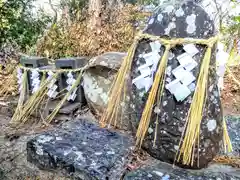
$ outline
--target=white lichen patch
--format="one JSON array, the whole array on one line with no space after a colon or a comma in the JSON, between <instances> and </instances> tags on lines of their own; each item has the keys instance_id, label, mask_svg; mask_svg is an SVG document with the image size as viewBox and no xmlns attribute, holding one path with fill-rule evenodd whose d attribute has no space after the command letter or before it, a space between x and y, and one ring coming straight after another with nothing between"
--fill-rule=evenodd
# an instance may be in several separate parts
<instances>
[{"instance_id":1,"label":"white lichen patch","mask_svg":"<svg viewBox=\"0 0 240 180\"><path fill-rule=\"evenodd\" d=\"M179 150L179 146L178 145L174 145L174 148L177 152Z\"/></svg>"},{"instance_id":2,"label":"white lichen patch","mask_svg":"<svg viewBox=\"0 0 240 180\"><path fill-rule=\"evenodd\" d=\"M154 23L154 18L151 18L148 24L150 25Z\"/></svg>"},{"instance_id":3,"label":"white lichen patch","mask_svg":"<svg viewBox=\"0 0 240 180\"><path fill-rule=\"evenodd\" d=\"M64 149L63 155L65 156L71 153L72 151L72 149L66 149L65 151Z\"/></svg>"},{"instance_id":4,"label":"white lichen patch","mask_svg":"<svg viewBox=\"0 0 240 180\"><path fill-rule=\"evenodd\" d=\"M161 112L159 107L155 107L154 109L154 113L159 114L161 113L159 112Z\"/></svg>"},{"instance_id":5,"label":"white lichen patch","mask_svg":"<svg viewBox=\"0 0 240 180\"><path fill-rule=\"evenodd\" d=\"M63 140L62 137L56 137L56 140L59 141Z\"/></svg>"},{"instance_id":6,"label":"white lichen patch","mask_svg":"<svg viewBox=\"0 0 240 180\"><path fill-rule=\"evenodd\" d=\"M152 177L152 174L150 174L146 175L150 178Z\"/></svg>"},{"instance_id":7,"label":"white lichen patch","mask_svg":"<svg viewBox=\"0 0 240 180\"><path fill-rule=\"evenodd\" d=\"M100 96L100 97L102 100L105 106L106 104L107 106L108 98L109 100L108 96L108 93L104 93L104 91Z\"/></svg>"},{"instance_id":8,"label":"white lichen patch","mask_svg":"<svg viewBox=\"0 0 240 180\"><path fill-rule=\"evenodd\" d=\"M164 101L163 104L163 106L166 106L167 105L167 101Z\"/></svg>"},{"instance_id":9,"label":"white lichen patch","mask_svg":"<svg viewBox=\"0 0 240 180\"><path fill-rule=\"evenodd\" d=\"M110 155L114 155L116 153L113 151L107 151L107 154Z\"/></svg>"},{"instance_id":10,"label":"white lichen patch","mask_svg":"<svg viewBox=\"0 0 240 180\"><path fill-rule=\"evenodd\" d=\"M160 23L163 19L163 16L164 15L160 14L157 16L157 19Z\"/></svg>"},{"instance_id":11,"label":"white lichen patch","mask_svg":"<svg viewBox=\"0 0 240 180\"><path fill-rule=\"evenodd\" d=\"M103 66L107 67L108 65L105 61L101 61L99 64L102 66Z\"/></svg>"},{"instance_id":12,"label":"white lichen patch","mask_svg":"<svg viewBox=\"0 0 240 180\"><path fill-rule=\"evenodd\" d=\"M76 160L79 160L85 162L87 160L83 157L83 153L79 151L76 151L75 153L77 156Z\"/></svg>"},{"instance_id":13,"label":"white lichen patch","mask_svg":"<svg viewBox=\"0 0 240 180\"><path fill-rule=\"evenodd\" d=\"M164 175L162 172L158 171L153 171L153 173L161 177Z\"/></svg>"},{"instance_id":14,"label":"white lichen patch","mask_svg":"<svg viewBox=\"0 0 240 180\"><path fill-rule=\"evenodd\" d=\"M95 156L96 154L97 156L102 155L102 152L95 152Z\"/></svg>"},{"instance_id":15,"label":"white lichen patch","mask_svg":"<svg viewBox=\"0 0 240 180\"><path fill-rule=\"evenodd\" d=\"M104 104L106 105L108 101L108 92L104 91L103 88L98 85L97 80L88 73L85 73L84 76L84 88L87 98L91 100L94 103L99 103ZM101 77L99 77L98 80L101 81L101 80L103 81L106 80Z\"/></svg>"},{"instance_id":16,"label":"white lichen patch","mask_svg":"<svg viewBox=\"0 0 240 180\"><path fill-rule=\"evenodd\" d=\"M38 145L35 145L36 150L36 154L41 155L43 155L43 151L42 146Z\"/></svg>"},{"instance_id":17,"label":"white lichen patch","mask_svg":"<svg viewBox=\"0 0 240 180\"><path fill-rule=\"evenodd\" d=\"M184 14L184 12L182 8L179 8L175 13L176 16L179 17L183 16Z\"/></svg>"},{"instance_id":18,"label":"white lichen patch","mask_svg":"<svg viewBox=\"0 0 240 180\"><path fill-rule=\"evenodd\" d=\"M176 24L173 22L171 22L171 24L170 22L168 26L165 30L165 34L168 35L169 35L171 30L175 28L176 28Z\"/></svg>"},{"instance_id":19,"label":"white lichen patch","mask_svg":"<svg viewBox=\"0 0 240 180\"><path fill-rule=\"evenodd\" d=\"M214 86L212 84L209 88L209 92L212 92Z\"/></svg>"},{"instance_id":20,"label":"white lichen patch","mask_svg":"<svg viewBox=\"0 0 240 180\"><path fill-rule=\"evenodd\" d=\"M45 143L50 141L54 139L52 138L54 137L46 135L42 135L40 136L39 136L37 141L39 142L37 143Z\"/></svg>"},{"instance_id":21,"label":"white lichen patch","mask_svg":"<svg viewBox=\"0 0 240 180\"><path fill-rule=\"evenodd\" d=\"M217 125L216 120L214 119L212 119L208 121L207 124L208 131L210 131L210 132L216 129Z\"/></svg>"},{"instance_id":22,"label":"white lichen patch","mask_svg":"<svg viewBox=\"0 0 240 180\"><path fill-rule=\"evenodd\" d=\"M187 33L192 34L196 31L196 23L195 25L196 21L196 15L194 14L189 15L191 16L187 16L186 20L187 26L188 24L187 29Z\"/></svg>"},{"instance_id":23,"label":"white lichen patch","mask_svg":"<svg viewBox=\"0 0 240 180\"><path fill-rule=\"evenodd\" d=\"M154 130L150 127L148 129L148 133L151 134L152 134Z\"/></svg>"}]
</instances>

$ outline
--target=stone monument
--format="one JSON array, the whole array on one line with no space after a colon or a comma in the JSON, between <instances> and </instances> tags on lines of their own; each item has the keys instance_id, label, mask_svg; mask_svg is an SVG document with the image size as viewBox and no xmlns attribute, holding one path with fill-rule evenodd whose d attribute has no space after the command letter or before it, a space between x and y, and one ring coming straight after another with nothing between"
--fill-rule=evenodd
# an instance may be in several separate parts
<instances>
[{"instance_id":1,"label":"stone monument","mask_svg":"<svg viewBox=\"0 0 240 180\"><path fill-rule=\"evenodd\" d=\"M157 105L157 99L154 107L149 128L142 147L151 155L156 158L166 162L173 163L176 155L179 149L179 144L186 120L189 108L191 104L202 61L206 50L205 46L197 44L183 44L171 49L168 59L165 82L166 85L163 91L161 103ZM184 38L207 39L216 35L215 32L214 22L202 8L193 2L186 1L175 3L166 3L160 6L156 12L151 16L145 29L144 33L167 38ZM192 168L198 168L206 167L219 151L223 134L222 124L223 118L221 107L220 96L217 85L217 77L215 67L215 47L213 47L211 58L209 74L206 93L206 103L204 107L200 130L200 146L194 151L199 153L199 163L197 166L197 158ZM150 58L160 58L163 54L165 47L157 42L152 42L148 40L141 41L136 50L133 62L131 77L132 81L131 101L135 102L134 107L135 113L131 113L131 120L137 119L141 119L141 115L143 111L150 90L157 64L147 65ZM147 66L151 69L146 69Z\"/></svg>"}]
</instances>

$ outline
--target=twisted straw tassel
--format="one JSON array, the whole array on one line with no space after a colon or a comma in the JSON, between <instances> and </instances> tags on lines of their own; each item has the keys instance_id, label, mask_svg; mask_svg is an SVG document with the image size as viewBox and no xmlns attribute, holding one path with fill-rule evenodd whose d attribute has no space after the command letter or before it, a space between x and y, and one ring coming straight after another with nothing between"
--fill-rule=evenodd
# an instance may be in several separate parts
<instances>
[{"instance_id":1,"label":"twisted straw tassel","mask_svg":"<svg viewBox=\"0 0 240 180\"><path fill-rule=\"evenodd\" d=\"M223 119L223 142L225 153L230 152L232 152L233 148L232 147L231 141L229 136L227 128L226 121L227 120Z\"/></svg>"},{"instance_id":2,"label":"twisted straw tassel","mask_svg":"<svg viewBox=\"0 0 240 180\"><path fill-rule=\"evenodd\" d=\"M48 123L52 123L51 122L56 115L59 111L63 105L64 103L71 94L76 87L80 84L84 68L82 68L79 75L78 76L75 82L72 86L71 88L63 98L58 104L55 109L54 109L50 115L48 115L45 121Z\"/></svg>"},{"instance_id":3,"label":"twisted straw tassel","mask_svg":"<svg viewBox=\"0 0 240 180\"><path fill-rule=\"evenodd\" d=\"M12 124L13 125L18 123L19 121L18 122L18 117L20 117L23 111L23 107L26 94L27 84L27 72L28 71L24 70L23 75L23 85L20 93L20 97L19 98L17 107L13 116L10 122L10 124Z\"/></svg>"},{"instance_id":4,"label":"twisted straw tassel","mask_svg":"<svg viewBox=\"0 0 240 180\"><path fill-rule=\"evenodd\" d=\"M16 111L11 121L21 125L22 123L23 125L38 107L41 102L46 94L47 94L47 87L49 83L50 80L45 80L45 75L43 75L43 76L40 88L26 101L26 103L21 105L22 107L21 111L20 112ZM57 75L56 73L54 77L58 76ZM27 71L26 69L25 72Z\"/></svg>"},{"instance_id":5,"label":"twisted straw tassel","mask_svg":"<svg viewBox=\"0 0 240 180\"><path fill-rule=\"evenodd\" d=\"M110 126L112 124L113 120L114 117L115 119L114 125L116 126L117 124L117 119L119 107L120 104L122 99L125 99L125 97L121 97L126 95L125 90L126 92L126 78L128 78L130 72L135 51L138 44L138 38L134 40L134 42L130 48L127 55L124 60L119 70L115 81L111 89L111 94L109 99L107 108L102 117L100 121L101 126L103 127L107 126L106 125L107 122Z\"/></svg>"},{"instance_id":6,"label":"twisted straw tassel","mask_svg":"<svg viewBox=\"0 0 240 180\"><path fill-rule=\"evenodd\" d=\"M192 103L190 107L185 126L184 132L186 133L182 135L182 139L181 137L180 144L183 138L183 141L183 142L178 155L178 160L179 162L181 155L183 159L183 164L187 165L191 164L192 166L194 162L194 153L196 142L197 141L198 141L198 145L199 147L199 142L200 128L204 106L208 77L209 67L211 56L211 50L212 46L208 46L205 56L202 63L198 79L197 84L193 98ZM199 165L199 158L198 160L198 167Z\"/></svg>"},{"instance_id":7,"label":"twisted straw tassel","mask_svg":"<svg viewBox=\"0 0 240 180\"><path fill-rule=\"evenodd\" d=\"M160 89L161 92L160 97L162 94L162 92L164 88L164 84L165 72L167 64L168 57L169 51L171 47L170 45L167 45L163 56L161 60L153 82L152 87L143 112L142 115L138 128L136 136L137 138L136 145L140 147L141 147L143 141L145 137L147 130L149 126L150 120L152 113L153 105L155 101L158 89ZM161 102L161 98L159 101Z\"/></svg>"}]
</instances>

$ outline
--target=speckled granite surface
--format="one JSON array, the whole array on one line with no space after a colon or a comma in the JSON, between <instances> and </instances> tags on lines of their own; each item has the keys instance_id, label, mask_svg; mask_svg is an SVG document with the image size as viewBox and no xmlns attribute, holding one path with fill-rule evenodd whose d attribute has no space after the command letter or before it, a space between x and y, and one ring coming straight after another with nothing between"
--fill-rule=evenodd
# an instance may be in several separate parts
<instances>
[{"instance_id":1,"label":"speckled granite surface","mask_svg":"<svg viewBox=\"0 0 240 180\"><path fill-rule=\"evenodd\" d=\"M75 177L85 180L100 179L120 179L124 166L128 160L127 158L133 145L131 138L109 130L103 129L82 119L72 121L65 124L61 128L41 134L28 142L27 145L27 154L28 160L36 165L41 169L48 170L63 170L69 173L73 173Z\"/></svg>"}]
</instances>

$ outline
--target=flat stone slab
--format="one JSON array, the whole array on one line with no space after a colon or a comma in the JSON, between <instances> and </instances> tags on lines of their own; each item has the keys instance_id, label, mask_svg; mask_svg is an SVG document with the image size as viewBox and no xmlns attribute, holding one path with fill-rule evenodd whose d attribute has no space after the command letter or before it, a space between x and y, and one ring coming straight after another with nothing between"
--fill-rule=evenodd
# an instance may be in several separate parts
<instances>
[{"instance_id":1,"label":"flat stone slab","mask_svg":"<svg viewBox=\"0 0 240 180\"><path fill-rule=\"evenodd\" d=\"M128 160L127 158L134 144L131 138L127 136L101 128L94 124L90 123L83 119L79 119L63 124L60 128L47 132L43 133L32 139L27 144L27 157L29 162L33 163L43 170L57 170L62 169L66 172L72 174L77 178L86 180L99 179L103 180L110 179L120 179L123 170Z\"/></svg>"},{"instance_id":2,"label":"flat stone slab","mask_svg":"<svg viewBox=\"0 0 240 180\"><path fill-rule=\"evenodd\" d=\"M138 169L127 174L124 178L124 180L239 180L240 178L240 169L236 169L228 166L220 165L215 164L210 166L209 168L200 170L191 170L183 169L175 167L175 168L170 164L165 163L158 161L159 162L153 164L152 166L148 166Z\"/></svg>"}]
</instances>

